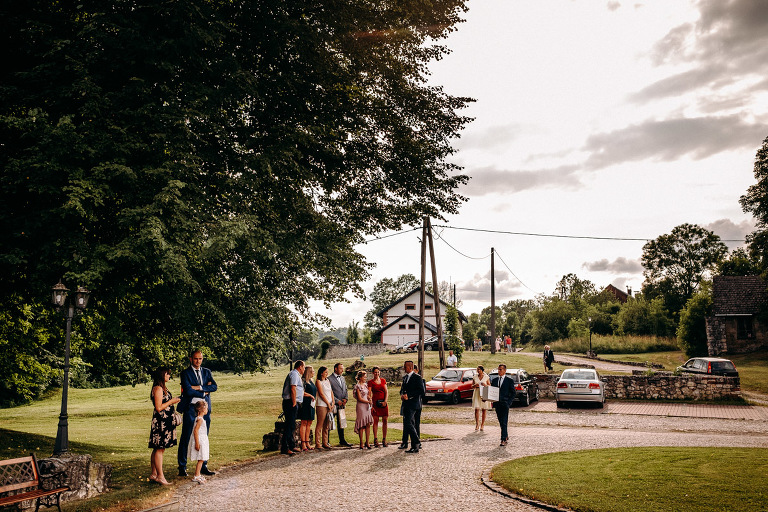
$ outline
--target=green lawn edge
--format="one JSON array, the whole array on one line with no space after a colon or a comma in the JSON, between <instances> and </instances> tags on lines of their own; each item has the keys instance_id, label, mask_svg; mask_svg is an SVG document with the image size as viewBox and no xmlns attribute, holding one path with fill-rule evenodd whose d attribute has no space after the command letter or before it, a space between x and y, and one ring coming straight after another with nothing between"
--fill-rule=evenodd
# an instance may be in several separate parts
<instances>
[{"instance_id":1,"label":"green lawn edge","mask_svg":"<svg viewBox=\"0 0 768 512\"><path fill-rule=\"evenodd\" d=\"M745 512L768 509L768 482L764 471L768 464L768 448L664 447L641 447L637 448L616 448L559 452L516 459L493 466L490 478L499 485L514 494L556 506L568 508L578 512L670 512L684 510L699 510Z\"/></svg>"}]
</instances>

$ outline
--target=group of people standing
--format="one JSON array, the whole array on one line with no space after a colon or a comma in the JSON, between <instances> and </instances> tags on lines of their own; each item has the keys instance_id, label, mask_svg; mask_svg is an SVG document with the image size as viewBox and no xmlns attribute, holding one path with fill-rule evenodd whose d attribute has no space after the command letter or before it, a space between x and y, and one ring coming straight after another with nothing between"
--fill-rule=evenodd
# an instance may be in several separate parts
<instances>
[{"instance_id":1,"label":"group of people standing","mask_svg":"<svg viewBox=\"0 0 768 512\"><path fill-rule=\"evenodd\" d=\"M346 407L349 397L349 390L343 374L344 368L343 363L335 363L332 375L326 367L320 367L315 378L314 368L301 361L296 361L284 382L282 393L282 406L284 418L284 431L281 439L280 452L290 456L302 451L332 449L329 442L329 431L336 428L341 447L352 447L345 439L346 417ZM358 371L352 393L356 401L354 432L358 435L360 450L371 449L370 438L373 430L373 447L388 447L387 434L389 411L389 389L379 367L373 367L370 381L365 370ZM413 361L407 361L404 366L405 375L400 391L404 429L403 438L399 448L406 449L410 440L409 453L418 453L421 446L419 438L420 414L425 388L424 381L415 371ZM299 432L300 446L296 446L294 438L296 418L300 420ZM314 432L314 448L310 439L312 421L316 421ZM382 424L382 442L379 444L378 431L379 419Z\"/></svg>"},{"instance_id":2,"label":"group of people standing","mask_svg":"<svg viewBox=\"0 0 768 512\"><path fill-rule=\"evenodd\" d=\"M285 377L282 393L282 406L285 423L285 428L281 441L280 452L291 456L301 451L332 449L329 442L329 431L337 428L341 447L352 447L345 439L346 417L346 407L349 397L349 390L343 374L344 368L343 363L336 363L330 376L328 368L323 366L318 369L316 379L314 368L301 361L295 361L293 370ZM373 445L387 447L387 422L389 414L388 402L389 394L387 383L378 367L373 367L372 372L373 376L371 380L367 379L367 372L362 370L357 373L352 393L356 401L356 419L353 431L359 436L359 449L371 449L370 441L371 427L373 427ZM296 446L294 439L295 421L300 418L299 436L300 446ZM316 421L314 432L314 448L310 439L312 421ZM378 439L378 425L380 419L382 423L382 445Z\"/></svg>"},{"instance_id":3,"label":"group of people standing","mask_svg":"<svg viewBox=\"0 0 768 512\"><path fill-rule=\"evenodd\" d=\"M209 456L209 441L211 402L210 393L217 391L217 385L210 370L202 367L203 355L200 350L194 350L189 354L190 366L181 372L181 397L173 397L166 385L171 375L169 367L161 367L153 372L153 384L150 396L154 406L148 447L152 449L149 479L163 485L170 485L163 473L163 458L165 449L178 445L178 466L179 476L188 476L186 468L188 460L197 461L193 480L201 484L205 482L205 477L216 474L207 467ZM182 425L181 438L177 438L176 426Z\"/></svg>"}]
</instances>

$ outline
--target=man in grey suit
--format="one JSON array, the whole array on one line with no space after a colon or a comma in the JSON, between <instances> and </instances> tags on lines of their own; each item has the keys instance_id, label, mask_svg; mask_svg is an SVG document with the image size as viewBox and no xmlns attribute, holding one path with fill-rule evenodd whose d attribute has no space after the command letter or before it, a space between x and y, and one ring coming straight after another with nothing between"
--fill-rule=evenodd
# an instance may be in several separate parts
<instances>
[{"instance_id":1,"label":"man in grey suit","mask_svg":"<svg viewBox=\"0 0 768 512\"><path fill-rule=\"evenodd\" d=\"M345 409L345 406L348 400L348 391L346 381L342 374L344 368L342 363L338 362L334 366L333 374L329 378L337 410ZM339 414L336 414L337 428L340 444L340 446L347 447L352 447L345 439L344 434L344 430L341 426L339 418Z\"/></svg>"}]
</instances>

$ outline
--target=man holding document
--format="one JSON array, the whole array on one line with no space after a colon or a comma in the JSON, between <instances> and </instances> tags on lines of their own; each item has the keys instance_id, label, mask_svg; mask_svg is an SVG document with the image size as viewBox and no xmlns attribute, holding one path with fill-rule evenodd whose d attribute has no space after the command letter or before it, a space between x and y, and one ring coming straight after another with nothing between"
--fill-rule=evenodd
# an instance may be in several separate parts
<instances>
[{"instance_id":1,"label":"man holding document","mask_svg":"<svg viewBox=\"0 0 768 512\"><path fill-rule=\"evenodd\" d=\"M501 441L500 446L506 446L508 439L508 432L507 428L509 411L510 407L514 400L515 394L514 382L512 378L505 376L506 372L506 365L501 363L498 367L498 376L491 381L491 387L498 388L498 394L497 401L493 403L501 428ZM491 398L490 392L488 397Z\"/></svg>"}]
</instances>

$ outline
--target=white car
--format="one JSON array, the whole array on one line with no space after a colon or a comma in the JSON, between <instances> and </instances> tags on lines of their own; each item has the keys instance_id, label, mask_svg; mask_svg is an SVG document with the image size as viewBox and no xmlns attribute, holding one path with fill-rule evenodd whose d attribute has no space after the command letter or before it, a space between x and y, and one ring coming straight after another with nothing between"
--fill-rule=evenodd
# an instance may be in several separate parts
<instances>
[{"instance_id":1,"label":"white car","mask_svg":"<svg viewBox=\"0 0 768 512\"><path fill-rule=\"evenodd\" d=\"M564 407L567 402L589 402L596 403L601 409L604 405L605 401L605 383L601 381L598 373L595 369L578 368L574 369L566 369L558 379L556 389L556 403L558 408Z\"/></svg>"}]
</instances>

